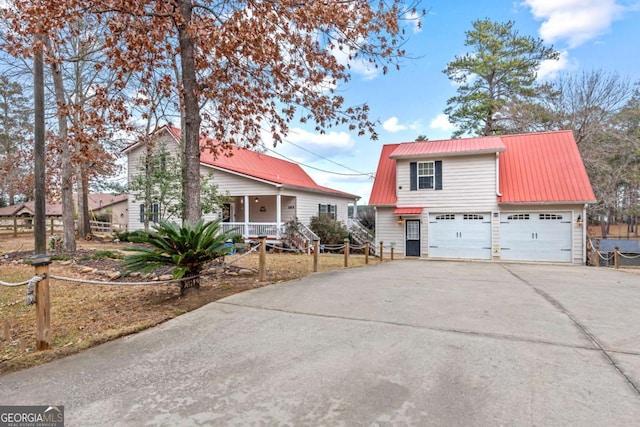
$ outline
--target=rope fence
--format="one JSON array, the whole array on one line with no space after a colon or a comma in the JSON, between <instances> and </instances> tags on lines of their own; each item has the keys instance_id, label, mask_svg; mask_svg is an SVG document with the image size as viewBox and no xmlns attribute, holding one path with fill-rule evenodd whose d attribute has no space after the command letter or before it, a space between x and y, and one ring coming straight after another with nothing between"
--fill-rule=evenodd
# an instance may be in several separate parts
<instances>
[{"instance_id":1,"label":"rope fence","mask_svg":"<svg viewBox=\"0 0 640 427\"><path fill-rule=\"evenodd\" d=\"M633 251L622 251L620 247L616 246L613 250L600 248L599 241L597 245L593 243L592 239L588 239L586 248L589 253L593 255L591 262L597 267L604 266L618 269L622 267L635 267L640 266L640 262L632 260L640 259L640 253ZM629 261L621 263L621 260L629 260Z\"/></svg>"},{"instance_id":2,"label":"rope fence","mask_svg":"<svg viewBox=\"0 0 640 427\"><path fill-rule=\"evenodd\" d=\"M51 320L51 311L49 291L49 280L55 280L88 285L109 286L145 286L168 285L192 280L209 274L205 271L198 276L184 277L178 279L139 281L135 282L121 281L109 281L95 280L84 278L68 277L50 274L49 267L51 260L48 255L39 255L32 258L32 265L35 269L35 275L30 279L14 283L0 280L0 285L6 287L14 287L27 286L25 305L35 304L36 308L37 337L36 344L37 350L45 350L50 348ZM302 249L288 248L266 242L266 236L259 236L259 244L252 244L249 250L226 264L231 265L256 252L259 253L258 281L266 282L266 252L267 248L274 250L308 254L309 248ZM340 245L322 245L322 251L344 251L344 268L349 267L349 255L352 250L364 250L365 264L369 264L369 254L371 247L370 242L363 245L350 245L349 239L345 239L344 243ZM321 248L318 240L313 241L313 272L318 272L318 258ZM379 260L383 262L383 242L380 242ZM391 245L391 261L394 256L394 245Z\"/></svg>"},{"instance_id":3,"label":"rope fence","mask_svg":"<svg viewBox=\"0 0 640 427\"><path fill-rule=\"evenodd\" d=\"M17 287L27 285L29 282L29 280L28 280L21 282L13 283L9 282L5 282L0 280L0 286L11 287Z\"/></svg>"}]
</instances>

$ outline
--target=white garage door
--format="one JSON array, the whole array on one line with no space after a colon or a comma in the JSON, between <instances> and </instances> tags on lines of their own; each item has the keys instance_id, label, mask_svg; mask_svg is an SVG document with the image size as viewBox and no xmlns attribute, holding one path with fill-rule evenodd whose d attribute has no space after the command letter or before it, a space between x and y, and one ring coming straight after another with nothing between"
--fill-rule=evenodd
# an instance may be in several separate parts
<instances>
[{"instance_id":1,"label":"white garage door","mask_svg":"<svg viewBox=\"0 0 640 427\"><path fill-rule=\"evenodd\" d=\"M537 213L532 212L528 213L502 213L500 229L500 249L501 259L508 260L542 261L559 262L571 262L572 254L572 221L570 212L553 212Z\"/></svg>"},{"instance_id":2,"label":"white garage door","mask_svg":"<svg viewBox=\"0 0 640 427\"><path fill-rule=\"evenodd\" d=\"M428 236L429 242L429 257L470 259L491 259L491 218L490 213L436 213L430 215Z\"/></svg>"}]
</instances>

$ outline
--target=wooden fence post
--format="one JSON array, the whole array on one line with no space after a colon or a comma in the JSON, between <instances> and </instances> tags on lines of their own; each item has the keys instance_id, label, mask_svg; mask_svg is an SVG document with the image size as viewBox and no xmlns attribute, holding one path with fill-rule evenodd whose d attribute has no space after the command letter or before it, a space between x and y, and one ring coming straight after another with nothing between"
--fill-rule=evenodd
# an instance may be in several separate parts
<instances>
[{"instance_id":1,"label":"wooden fence post","mask_svg":"<svg viewBox=\"0 0 640 427\"><path fill-rule=\"evenodd\" d=\"M392 262L394 259L394 245L391 245L390 254L390 258Z\"/></svg>"},{"instance_id":2,"label":"wooden fence post","mask_svg":"<svg viewBox=\"0 0 640 427\"><path fill-rule=\"evenodd\" d=\"M259 256L259 282L265 282L266 262L266 235L257 236L260 241Z\"/></svg>"},{"instance_id":3,"label":"wooden fence post","mask_svg":"<svg viewBox=\"0 0 640 427\"><path fill-rule=\"evenodd\" d=\"M14 237L17 237L18 234L17 217L15 217L13 218L14 228Z\"/></svg>"},{"instance_id":4,"label":"wooden fence post","mask_svg":"<svg viewBox=\"0 0 640 427\"><path fill-rule=\"evenodd\" d=\"M350 249L349 246L349 240L350 239L346 238L344 240L344 266L345 268L348 267L348 261Z\"/></svg>"},{"instance_id":5,"label":"wooden fence post","mask_svg":"<svg viewBox=\"0 0 640 427\"><path fill-rule=\"evenodd\" d=\"M50 217L50 233L52 237L54 234L54 217Z\"/></svg>"},{"instance_id":6,"label":"wooden fence post","mask_svg":"<svg viewBox=\"0 0 640 427\"><path fill-rule=\"evenodd\" d=\"M615 269L618 269L620 264L619 247L616 246L614 249L614 265Z\"/></svg>"},{"instance_id":7,"label":"wooden fence post","mask_svg":"<svg viewBox=\"0 0 640 427\"><path fill-rule=\"evenodd\" d=\"M366 243L365 241L365 264L367 264L368 266L369 261L369 257L370 243L368 240Z\"/></svg>"},{"instance_id":8,"label":"wooden fence post","mask_svg":"<svg viewBox=\"0 0 640 427\"><path fill-rule=\"evenodd\" d=\"M313 252L314 257L313 260L313 272L317 272L318 270L318 266L319 246L319 239L314 239L313 242L314 249Z\"/></svg>"},{"instance_id":9,"label":"wooden fence post","mask_svg":"<svg viewBox=\"0 0 640 427\"><path fill-rule=\"evenodd\" d=\"M380 260L382 263L383 259L383 243L385 242L381 241L380 242L380 249L379 254Z\"/></svg>"},{"instance_id":10,"label":"wooden fence post","mask_svg":"<svg viewBox=\"0 0 640 427\"><path fill-rule=\"evenodd\" d=\"M37 331L36 350L46 350L51 348L50 343L50 331L51 313L50 302L49 279L49 273L50 257L46 254L42 255L37 255L32 258L32 264L35 268L35 274L44 278L36 284L36 315Z\"/></svg>"}]
</instances>

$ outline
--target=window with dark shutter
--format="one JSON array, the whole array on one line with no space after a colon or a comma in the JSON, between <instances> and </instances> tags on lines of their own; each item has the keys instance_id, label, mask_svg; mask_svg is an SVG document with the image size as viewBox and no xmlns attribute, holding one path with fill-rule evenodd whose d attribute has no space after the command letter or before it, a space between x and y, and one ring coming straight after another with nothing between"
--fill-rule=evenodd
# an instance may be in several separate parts
<instances>
[{"instance_id":1,"label":"window with dark shutter","mask_svg":"<svg viewBox=\"0 0 640 427\"><path fill-rule=\"evenodd\" d=\"M156 223L159 221L159 205L158 203L154 203L152 206L153 216L153 222Z\"/></svg>"},{"instance_id":2,"label":"window with dark shutter","mask_svg":"<svg viewBox=\"0 0 640 427\"><path fill-rule=\"evenodd\" d=\"M442 190L442 161L435 161L435 190Z\"/></svg>"},{"instance_id":3,"label":"window with dark shutter","mask_svg":"<svg viewBox=\"0 0 640 427\"><path fill-rule=\"evenodd\" d=\"M417 162L411 162L410 165L410 191L416 191L417 189L417 180L418 182L417 173Z\"/></svg>"},{"instance_id":4,"label":"window with dark shutter","mask_svg":"<svg viewBox=\"0 0 640 427\"><path fill-rule=\"evenodd\" d=\"M144 204L140 204L139 217L139 221L144 224L145 205Z\"/></svg>"}]
</instances>

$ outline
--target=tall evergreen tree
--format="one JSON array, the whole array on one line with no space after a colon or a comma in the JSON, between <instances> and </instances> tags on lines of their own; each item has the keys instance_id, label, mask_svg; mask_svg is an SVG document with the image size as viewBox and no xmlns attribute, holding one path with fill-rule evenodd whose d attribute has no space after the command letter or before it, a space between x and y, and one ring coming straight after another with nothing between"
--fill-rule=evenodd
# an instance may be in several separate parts
<instances>
[{"instance_id":1,"label":"tall evergreen tree","mask_svg":"<svg viewBox=\"0 0 640 427\"><path fill-rule=\"evenodd\" d=\"M32 128L31 124L33 109L30 99L24 95L22 86L18 83L11 81L5 76L0 76L0 198L9 205L15 204L18 197L32 197L31 172L31 164L26 163L31 159L29 153L32 136Z\"/></svg>"},{"instance_id":2,"label":"tall evergreen tree","mask_svg":"<svg viewBox=\"0 0 640 427\"><path fill-rule=\"evenodd\" d=\"M444 72L453 81L458 84L457 95L449 99L445 110L450 122L458 125L453 137L459 137L465 134L486 135L501 133L501 116L503 108L510 98L529 98L535 96L537 70L543 61L557 59L559 54L550 47L545 47L542 40L527 36L521 36L514 27L514 22L498 23L485 18L472 22L472 29L466 32L465 46L470 47L471 51L461 56L456 56L454 60L448 64Z\"/></svg>"}]
</instances>

